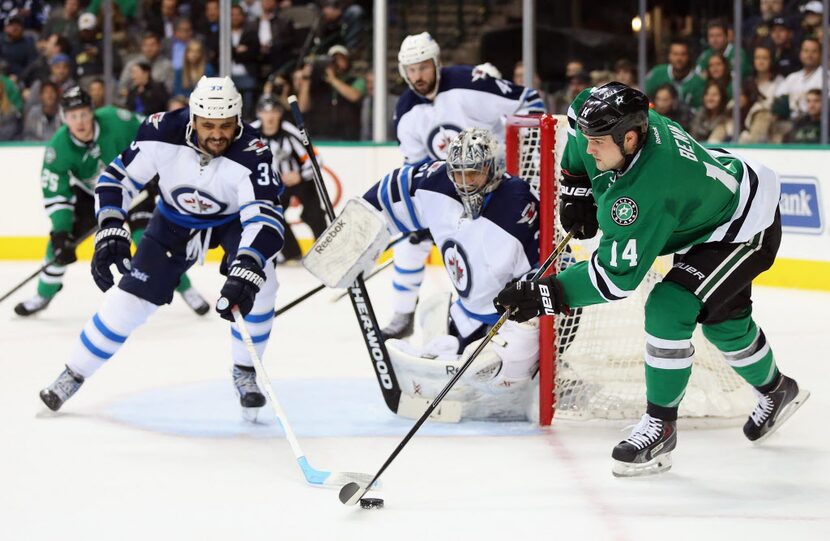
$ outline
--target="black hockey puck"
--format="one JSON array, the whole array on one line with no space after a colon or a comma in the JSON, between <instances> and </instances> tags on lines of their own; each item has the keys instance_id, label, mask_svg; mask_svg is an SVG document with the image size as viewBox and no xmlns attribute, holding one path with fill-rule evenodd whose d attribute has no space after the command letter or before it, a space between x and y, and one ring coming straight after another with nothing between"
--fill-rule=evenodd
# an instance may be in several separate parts
<instances>
[{"instance_id":1,"label":"black hockey puck","mask_svg":"<svg viewBox=\"0 0 830 541\"><path fill-rule=\"evenodd\" d=\"M380 509L384 507L384 500L380 498L360 498L359 502L362 509Z\"/></svg>"}]
</instances>

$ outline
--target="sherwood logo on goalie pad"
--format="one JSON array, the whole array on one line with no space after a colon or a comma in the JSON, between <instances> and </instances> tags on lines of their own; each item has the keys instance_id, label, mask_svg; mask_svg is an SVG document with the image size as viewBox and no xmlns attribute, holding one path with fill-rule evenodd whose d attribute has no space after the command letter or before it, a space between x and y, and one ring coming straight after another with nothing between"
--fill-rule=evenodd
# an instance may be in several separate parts
<instances>
[{"instance_id":1,"label":"sherwood logo on goalie pad","mask_svg":"<svg viewBox=\"0 0 830 541\"><path fill-rule=\"evenodd\" d=\"M441 248L443 261L452 282L461 297L465 298L469 295L472 285L472 278L467 255L461 246L450 239L445 242Z\"/></svg>"},{"instance_id":2,"label":"sherwood logo on goalie pad","mask_svg":"<svg viewBox=\"0 0 830 541\"><path fill-rule=\"evenodd\" d=\"M325 238L321 241L317 243L314 249L316 253L322 253L341 231L345 227L346 223L343 218L339 218L336 223L332 226L330 226L330 229Z\"/></svg>"},{"instance_id":3,"label":"sherwood logo on goalie pad","mask_svg":"<svg viewBox=\"0 0 830 541\"><path fill-rule=\"evenodd\" d=\"M636 203L633 199L626 197L620 197L613 203L611 210L611 216L614 222L622 226L627 226L633 223L637 219L638 213L638 207Z\"/></svg>"},{"instance_id":4,"label":"sherwood logo on goalie pad","mask_svg":"<svg viewBox=\"0 0 830 541\"><path fill-rule=\"evenodd\" d=\"M220 202L212 195L203 191L199 191L196 187L185 186L174 190L171 194L174 201L179 208L187 214L207 216L220 214L227 208L227 204Z\"/></svg>"},{"instance_id":5,"label":"sherwood logo on goalie pad","mask_svg":"<svg viewBox=\"0 0 830 541\"><path fill-rule=\"evenodd\" d=\"M369 348L372 359L375 364L378 377L383 387L388 390L392 390L394 386L389 371L378 337L374 330L374 326L364 299L361 292L360 287L355 286L350 288L355 307L358 313L365 340Z\"/></svg>"}]
</instances>

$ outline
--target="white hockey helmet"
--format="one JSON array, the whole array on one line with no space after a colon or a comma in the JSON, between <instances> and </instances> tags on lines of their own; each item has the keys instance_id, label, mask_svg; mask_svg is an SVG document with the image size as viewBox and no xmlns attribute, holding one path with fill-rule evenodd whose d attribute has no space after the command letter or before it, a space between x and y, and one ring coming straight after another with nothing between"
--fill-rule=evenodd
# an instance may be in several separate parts
<instances>
[{"instance_id":1,"label":"white hockey helmet","mask_svg":"<svg viewBox=\"0 0 830 541\"><path fill-rule=\"evenodd\" d=\"M490 131L483 128L467 128L460 132L449 145L447 152L447 174L453 183L465 209L467 215L472 218L477 218L481 212L485 196L496 189L503 179L505 170L504 157L499 145ZM477 187L466 184L465 177L466 172L482 172L486 174L486 180L483 185ZM461 183L457 182L455 176L456 172L461 173Z\"/></svg>"},{"instance_id":2,"label":"white hockey helmet","mask_svg":"<svg viewBox=\"0 0 830 541\"><path fill-rule=\"evenodd\" d=\"M210 77L202 76L189 97L190 121L188 127L188 138L193 126L195 116L213 119L222 119L236 116L239 129L235 139L240 137L243 129L242 114L242 98L230 77Z\"/></svg>"},{"instance_id":3,"label":"white hockey helmet","mask_svg":"<svg viewBox=\"0 0 830 541\"><path fill-rule=\"evenodd\" d=\"M418 63L427 60L432 60L435 66L436 76L435 89L437 90L440 80L440 71L441 67L440 56L440 47L428 32L421 33L407 36L402 42L398 55L398 62L399 72L401 76L410 88L417 93L416 89L413 86L406 75L405 67L409 65Z\"/></svg>"}]
</instances>

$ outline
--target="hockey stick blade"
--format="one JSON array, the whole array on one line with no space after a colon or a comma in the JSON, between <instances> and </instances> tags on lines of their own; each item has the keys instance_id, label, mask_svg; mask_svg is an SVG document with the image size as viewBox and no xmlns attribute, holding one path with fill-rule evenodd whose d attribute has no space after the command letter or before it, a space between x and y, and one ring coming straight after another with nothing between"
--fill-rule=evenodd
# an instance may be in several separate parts
<instances>
[{"instance_id":1,"label":"hockey stick blade","mask_svg":"<svg viewBox=\"0 0 830 541\"><path fill-rule=\"evenodd\" d=\"M308 461L305 456L301 456L297 460L308 484L317 487L333 487L338 488L343 487L349 484L358 483L366 485L372 481L372 474L349 472L337 472L318 470L313 467ZM380 481L376 481L373 487L378 489Z\"/></svg>"},{"instance_id":2,"label":"hockey stick blade","mask_svg":"<svg viewBox=\"0 0 830 541\"><path fill-rule=\"evenodd\" d=\"M355 482L350 482L341 488L339 495L340 502L346 505L354 505L359 502L359 501L368 490L368 489Z\"/></svg>"}]
</instances>

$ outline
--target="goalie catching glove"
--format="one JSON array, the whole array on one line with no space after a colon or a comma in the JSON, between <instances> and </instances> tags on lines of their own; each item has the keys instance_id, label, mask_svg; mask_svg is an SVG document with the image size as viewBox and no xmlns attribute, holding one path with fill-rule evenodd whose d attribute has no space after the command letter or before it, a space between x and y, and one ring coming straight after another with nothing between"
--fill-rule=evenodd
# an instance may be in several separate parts
<instances>
[{"instance_id":1,"label":"goalie catching glove","mask_svg":"<svg viewBox=\"0 0 830 541\"><path fill-rule=\"evenodd\" d=\"M574 239L589 239L595 237L598 231L597 206L592 191L590 180L587 175L573 175L563 169L563 179L560 186L560 219L562 226L566 232L573 232Z\"/></svg>"},{"instance_id":2,"label":"goalie catching glove","mask_svg":"<svg viewBox=\"0 0 830 541\"><path fill-rule=\"evenodd\" d=\"M229 267L226 281L220 292L220 297L216 305L216 310L223 319L233 322L234 320L231 308L237 306L242 316L246 315L252 310L255 298L266 278L263 270L253 258L243 255L234 260Z\"/></svg>"},{"instance_id":3,"label":"goalie catching glove","mask_svg":"<svg viewBox=\"0 0 830 541\"><path fill-rule=\"evenodd\" d=\"M508 318L518 322L524 322L541 315L567 314L570 310L564 300L564 290L561 284L555 277L551 276L536 281L520 280L510 282L498 295L494 301L495 308L501 316L505 311L512 310Z\"/></svg>"},{"instance_id":4,"label":"goalie catching glove","mask_svg":"<svg viewBox=\"0 0 830 541\"><path fill-rule=\"evenodd\" d=\"M104 222L95 237L95 249L92 261L92 275L97 286L105 292L114 285L114 279L110 267L113 263L122 275L128 274L132 270L131 263L131 238L129 233L123 226L123 221L112 219Z\"/></svg>"}]
</instances>

